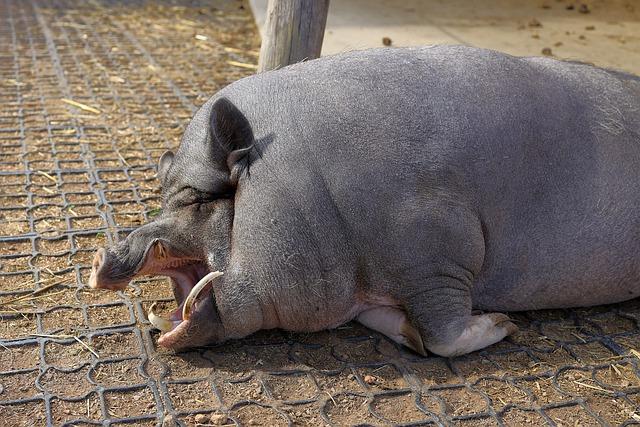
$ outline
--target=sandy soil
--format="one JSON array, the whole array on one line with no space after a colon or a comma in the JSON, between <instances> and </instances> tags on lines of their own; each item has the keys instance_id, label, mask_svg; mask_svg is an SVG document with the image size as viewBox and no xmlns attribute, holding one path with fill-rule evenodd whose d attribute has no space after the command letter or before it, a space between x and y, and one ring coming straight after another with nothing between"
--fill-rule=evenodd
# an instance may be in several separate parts
<instances>
[{"instance_id":1,"label":"sandy soil","mask_svg":"<svg viewBox=\"0 0 640 427\"><path fill-rule=\"evenodd\" d=\"M546 54L565 59L580 60L640 74L640 3L633 0L594 0L586 1L564 0L409 0L401 2L393 0L334 0L331 4L323 50L324 55L358 48L381 47L385 38L394 46L404 46L438 44L463 44L494 49L521 56ZM254 0L256 4L265 0Z\"/></svg>"}]
</instances>

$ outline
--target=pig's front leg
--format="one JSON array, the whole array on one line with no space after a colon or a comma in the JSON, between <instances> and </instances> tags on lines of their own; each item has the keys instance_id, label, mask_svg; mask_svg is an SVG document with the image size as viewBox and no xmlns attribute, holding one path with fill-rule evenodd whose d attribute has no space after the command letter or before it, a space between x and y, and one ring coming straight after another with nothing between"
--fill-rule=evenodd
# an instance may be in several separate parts
<instances>
[{"instance_id":1,"label":"pig's front leg","mask_svg":"<svg viewBox=\"0 0 640 427\"><path fill-rule=\"evenodd\" d=\"M419 297L404 302L409 317L416 326L421 335L426 349L440 356L449 357L457 356L481 349L498 342L518 329L504 313L491 313L479 315L472 315L470 293L467 285L460 280L450 277L433 277L418 285L422 290Z\"/></svg>"},{"instance_id":2,"label":"pig's front leg","mask_svg":"<svg viewBox=\"0 0 640 427\"><path fill-rule=\"evenodd\" d=\"M515 333L518 329L516 325L512 323L507 315L500 313L490 313L481 315L474 315L468 318L464 328L458 337L448 342L443 342L439 343L433 342L428 347L430 351L443 356L455 356L464 354L481 349L498 342L507 336Z\"/></svg>"},{"instance_id":3,"label":"pig's front leg","mask_svg":"<svg viewBox=\"0 0 640 427\"><path fill-rule=\"evenodd\" d=\"M381 306L368 309L357 316L357 321L367 327L377 331L385 335L394 341L410 348L420 354L427 356L426 351L420 334L416 328L409 321L405 312L397 307L387 306Z\"/></svg>"},{"instance_id":4,"label":"pig's front leg","mask_svg":"<svg viewBox=\"0 0 640 427\"><path fill-rule=\"evenodd\" d=\"M456 338L447 340L432 340L425 345L419 331L408 318L406 312L399 308L388 306L382 306L369 309L359 314L357 320L362 324L385 335L394 341L407 347L424 356L428 355L426 350L442 356L455 356L478 350L498 342L507 336L515 332L517 328L504 313L494 313L470 316L463 330ZM447 333L445 328L443 335Z\"/></svg>"}]
</instances>

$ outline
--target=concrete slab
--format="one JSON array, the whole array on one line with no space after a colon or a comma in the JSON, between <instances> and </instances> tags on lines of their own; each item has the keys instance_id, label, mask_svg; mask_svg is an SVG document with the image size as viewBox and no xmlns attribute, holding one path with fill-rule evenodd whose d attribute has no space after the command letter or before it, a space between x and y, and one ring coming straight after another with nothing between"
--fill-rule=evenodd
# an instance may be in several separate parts
<instances>
[{"instance_id":1,"label":"concrete slab","mask_svg":"<svg viewBox=\"0 0 640 427\"><path fill-rule=\"evenodd\" d=\"M517 55L542 55L544 50L559 58L587 61L640 74L640 2L632 0L593 0L585 3L568 0L405 0L331 0L323 50L323 55L358 49L383 46L383 37L391 39L393 46L408 46L438 44L463 44L494 49ZM267 0L250 0L259 28L263 25Z\"/></svg>"}]
</instances>

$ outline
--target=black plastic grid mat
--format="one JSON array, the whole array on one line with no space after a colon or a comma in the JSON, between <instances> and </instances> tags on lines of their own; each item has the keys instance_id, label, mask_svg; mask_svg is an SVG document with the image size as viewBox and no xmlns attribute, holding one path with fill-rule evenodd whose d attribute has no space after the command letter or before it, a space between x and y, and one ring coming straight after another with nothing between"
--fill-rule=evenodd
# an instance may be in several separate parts
<instances>
[{"instance_id":1,"label":"black plastic grid mat","mask_svg":"<svg viewBox=\"0 0 640 427\"><path fill-rule=\"evenodd\" d=\"M140 280L120 293L89 291L86 286L94 249L113 242L159 213L159 195L154 162L165 149L175 147L192 111L220 87L252 72L258 41L247 5L237 1L136 1L0 0L0 420L6 425L190 425L375 424L492 426L497 425L640 425L640 380L638 373L640 338L640 301L585 310L547 311L515 315L521 331L506 341L474 355L451 359L417 357L354 323L333 331L304 335L270 331L221 346L175 354L156 348L156 336L144 313L154 300L170 306L173 300L169 284L159 279Z\"/></svg>"}]
</instances>

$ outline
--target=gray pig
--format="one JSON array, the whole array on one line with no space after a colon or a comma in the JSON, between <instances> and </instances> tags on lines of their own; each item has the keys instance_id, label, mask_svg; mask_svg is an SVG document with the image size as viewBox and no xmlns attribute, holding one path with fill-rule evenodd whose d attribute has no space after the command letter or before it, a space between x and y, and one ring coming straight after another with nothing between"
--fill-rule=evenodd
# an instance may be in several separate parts
<instances>
[{"instance_id":1,"label":"gray pig","mask_svg":"<svg viewBox=\"0 0 640 427\"><path fill-rule=\"evenodd\" d=\"M494 344L517 329L503 311L584 306L618 302L640 296L640 78L625 73L546 58L519 58L488 50L457 46L367 50L328 57L245 78L221 90L200 108L187 128L177 153L166 152L157 165L163 193L163 214L111 248L96 252L90 286L122 290L133 277L144 274L170 276L178 306L158 344L175 349L216 343L273 327L305 332L332 328L354 319L423 354L460 355ZM183 318L182 305L197 281L214 269L225 272L196 298L189 318Z\"/></svg>"}]
</instances>

